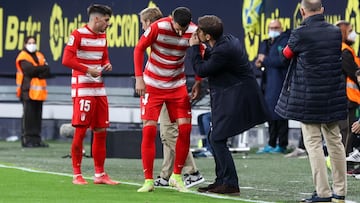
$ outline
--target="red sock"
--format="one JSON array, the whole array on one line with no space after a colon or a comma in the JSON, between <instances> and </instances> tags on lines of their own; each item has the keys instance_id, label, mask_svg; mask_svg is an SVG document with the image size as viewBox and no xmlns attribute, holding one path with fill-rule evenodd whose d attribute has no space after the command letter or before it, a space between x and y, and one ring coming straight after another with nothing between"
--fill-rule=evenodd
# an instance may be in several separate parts
<instances>
[{"instance_id":1,"label":"red sock","mask_svg":"<svg viewBox=\"0 0 360 203\"><path fill-rule=\"evenodd\" d=\"M141 153L144 173L145 179L153 179L153 167L155 156L155 140L157 132L157 127L155 126L146 126L144 127L143 128L142 136Z\"/></svg>"},{"instance_id":2,"label":"red sock","mask_svg":"<svg viewBox=\"0 0 360 203\"><path fill-rule=\"evenodd\" d=\"M83 153L83 140L86 134L86 132L87 128L83 127L77 127L76 126L75 131L73 138L71 149L71 153L73 170L74 175L81 174L81 165Z\"/></svg>"},{"instance_id":3,"label":"red sock","mask_svg":"<svg viewBox=\"0 0 360 203\"><path fill-rule=\"evenodd\" d=\"M178 126L179 131L178 132L178 136L175 148L175 153L174 170L174 174L181 174L182 169L188 155L189 150L190 146L190 142L191 124L182 124Z\"/></svg>"},{"instance_id":4,"label":"red sock","mask_svg":"<svg viewBox=\"0 0 360 203\"><path fill-rule=\"evenodd\" d=\"M94 130L93 134L92 153L93 158L94 162L95 169L95 173L99 174L104 172L104 165L106 157L106 130L102 131L96 132Z\"/></svg>"}]
</instances>

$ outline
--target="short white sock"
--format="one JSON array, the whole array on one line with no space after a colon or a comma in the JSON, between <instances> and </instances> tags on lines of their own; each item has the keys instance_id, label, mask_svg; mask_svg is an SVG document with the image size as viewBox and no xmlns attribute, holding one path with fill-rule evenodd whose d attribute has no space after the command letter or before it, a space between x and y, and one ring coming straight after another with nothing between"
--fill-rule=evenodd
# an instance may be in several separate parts
<instances>
[{"instance_id":1,"label":"short white sock","mask_svg":"<svg viewBox=\"0 0 360 203\"><path fill-rule=\"evenodd\" d=\"M95 173L95 177L97 177L97 178L102 176L105 175L105 172L101 173Z\"/></svg>"},{"instance_id":2,"label":"short white sock","mask_svg":"<svg viewBox=\"0 0 360 203\"><path fill-rule=\"evenodd\" d=\"M82 176L82 174L75 174L77 175L73 175L73 178L75 178L79 176Z\"/></svg>"}]
</instances>

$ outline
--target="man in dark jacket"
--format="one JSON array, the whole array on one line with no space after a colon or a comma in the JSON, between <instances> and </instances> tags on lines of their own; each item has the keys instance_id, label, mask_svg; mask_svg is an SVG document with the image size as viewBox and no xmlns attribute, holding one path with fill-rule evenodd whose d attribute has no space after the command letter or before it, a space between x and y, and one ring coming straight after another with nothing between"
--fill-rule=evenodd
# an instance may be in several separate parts
<instances>
[{"instance_id":1,"label":"man in dark jacket","mask_svg":"<svg viewBox=\"0 0 360 203\"><path fill-rule=\"evenodd\" d=\"M263 96L252 71L249 64L248 57L245 52L242 45L238 39L231 35L223 35L223 25L221 19L212 15L206 15L198 19L198 32L193 34L189 41L190 45L189 52L195 73L201 77L208 77L211 101L212 131L209 137L216 165L215 169L216 175L215 182L206 187L197 189L200 192L209 192L221 194L236 195L240 194L237 174L233 159L227 145L227 138L234 136L256 125L264 122L267 118L267 110ZM211 47L205 50L204 58L201 57L199 41L206 43Z\"/></svg>"},{"instance_id":2,"label":"man in dark jacket","mask_svg":"<svg viewBox=\"0 0 360 203\"><path fill-rule=\"evenodd\" d=\"M281 117L274 111L280 94L283 83L285 79L288 67L281 62L279 55L287 43L288 42L290 31L283 32L282 26L280 20L271 20L268 26L269 34L269 39L264 40L260 45L258 57L255 62L256 67L261 69L263 71L262 84L262 89L264 90L265 100L271 116L268 121L269 129L268 127L269 137L268 145L267 145L256 153L285 153L288 143L288 120Z\"/></svg>"},{"instance_id":3,"label":"man in dark jacket","mask_svg":"<svg viewBox=\"0 0 360 203\"><path fill-rule=\"evenodd\" d=\"M283 49L283 54L286 59L291 59L288 75L286 79L277 105L275 111L284 118L301 121L304 143L308 153L312 172L313 180L316 190L310 198L302 200L305 202L344 202L347 187L346 178L346 170L345 151L342 143L338 121L345 119L347 114L347 103L345 87L345 79L341 67L341 46L342 38L340 30L335 26L325 22L321 0L302 0L300 10L300 12L303 17L303 21L300 27L292 31L287 46ZM328 152L331 160L332 176L333 183L332 188L329 186L327 168L325 163L324 154L322 147L322 135L326 142Z\"/></svg>"}]
</instances>

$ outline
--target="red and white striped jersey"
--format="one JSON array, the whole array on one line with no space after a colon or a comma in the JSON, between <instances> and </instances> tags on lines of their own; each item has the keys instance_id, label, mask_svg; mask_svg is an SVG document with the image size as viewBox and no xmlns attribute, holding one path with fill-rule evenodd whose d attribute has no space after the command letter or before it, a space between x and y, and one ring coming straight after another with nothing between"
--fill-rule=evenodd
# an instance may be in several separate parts
<instances>
[{"instance_id":1,"label":"red and white striped jersey","mask_svg":"<svg viewBox=\"0 0 360 203\"><path fill-rule=\"evenodd\" d=\"M189 27L182 36L178 36L173 28L171 23L172 19L169 17L165 17L155 22L144 32L134 50L134 56L135 76L142 76L146 85L161 89L173 89L185 85L186 79L184 71L184 63L186 50L189 46L189 40L193 32L196 32L197 27L194 23L190 23ZM148 46L151 46L151 50L149 58L143 72L144 54Z\"/></svg>"},{"instance_id":2,"label":"red and white striped jersey","mask_svg":"<svg viewBox=\"0 0 360 203\"><path fill-rule=\"evenodd\" d=\"M64 50L63 60L63 64L67 66L72 69L72 80L71 78L72 89L71 93L72 97L93 96L106 96L106 93L104 85L102 76L97 77L93 77L87 73L87 68L93 68L101 70L104 65L110 63L108 56L108 51L106 37L106 33L94 33L86 24L85 26L77 29L73 31L66 46Z\"/></svg>"}]
</instances>

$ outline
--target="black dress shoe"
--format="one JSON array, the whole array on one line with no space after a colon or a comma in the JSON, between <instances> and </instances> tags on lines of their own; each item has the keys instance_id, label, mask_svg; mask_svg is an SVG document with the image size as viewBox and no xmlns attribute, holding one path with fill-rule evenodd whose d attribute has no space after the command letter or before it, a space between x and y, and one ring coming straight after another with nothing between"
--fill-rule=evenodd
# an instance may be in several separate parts
<instances>
[{"instance_id":1,"label":"black dress shoe","mask_svg":"<svg viewBox=\"0 0 360 203\"><path fill-rule=\"evenodd\" d=\"M35 144L35 143L28 142L26 143L22 143L22 147L27 148L32 148L36 147Z\"/></svg>"},{"instance_id":2,"label":"black dress shoe","mask_svg":"<svg viewBox=\"0 0 360 203\"><path fill-rule=\"evenodd\" d=\"M325 203L326 202L333 202L332 199L332 197L320 197L318 196L316 191L315 190L310 198L303 199L299 202L304 202L308 203L319 202Z\"/></svg>"},{"instance_id":3,"label":"black dress shoe","mask_svg":"<svg viewBox=\"0 0 360 203\"><path fill-rule=\"evenodd\" d=\"M201 193L207 192L209 189L212 189L218 186L220 184L214 183L210 184L208 186L204 187L200 187L196 190Z\"/></svg>"},{"instance_id":4,"label":"black dress shoe","mask_svg":"<svg viewBox=\"0 0 360 203\"><path fill-rule=\"evenodd\" d=\"M23 142L22 147L27 148L46 148L50 146L46 143L42 141L36 143L30 142L24 143Z\"/></svg>"},{"instance_id":5,"label":"black dress shoe","mask_svg":"<svg viewBox=\"0 0 360 203\"><path fill-rule=\"evenodd\" d=\"M38 144L37 142L38 147L42 147L46 148L49 147L49 144L46 143L42 141L41 140Z\"/></svg>"},{"instance_id":6,"label":"black dress shoe","mask_svg":"<svg viewBox=\"0 0 360 203\"><path fill-rule=\"evenodd\" d=\"M226 194L224 195L239 196L240 194L240 190L238 186L232 186L224 184L223 184L221 185L220 185L214 188L208 190L209 193Z\"/></svg>"}]
</instances>

